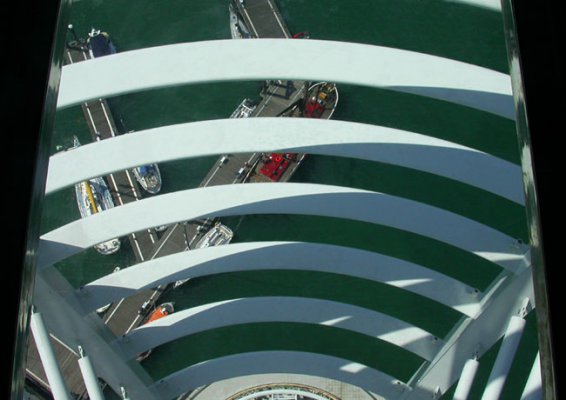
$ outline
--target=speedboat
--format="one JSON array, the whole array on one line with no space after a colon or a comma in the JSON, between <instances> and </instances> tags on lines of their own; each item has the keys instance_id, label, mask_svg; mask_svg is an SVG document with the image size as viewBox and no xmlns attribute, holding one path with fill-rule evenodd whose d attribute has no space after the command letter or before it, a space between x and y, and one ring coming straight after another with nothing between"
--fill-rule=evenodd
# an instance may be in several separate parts
<instances>
[{"instance_id":1,"label":"speedboat","mask_svg":"<svg viewBox=\"0 0 566 400\"><path fill-rule=\"evenodd\" d=\"M162 182L159 168L157 164L149 164L147 165L139 166L132 169L134 175L136 179L142 188L146 191L151 194L156 194L161 190L161 186Z\"/></svg>"}]
</instances>

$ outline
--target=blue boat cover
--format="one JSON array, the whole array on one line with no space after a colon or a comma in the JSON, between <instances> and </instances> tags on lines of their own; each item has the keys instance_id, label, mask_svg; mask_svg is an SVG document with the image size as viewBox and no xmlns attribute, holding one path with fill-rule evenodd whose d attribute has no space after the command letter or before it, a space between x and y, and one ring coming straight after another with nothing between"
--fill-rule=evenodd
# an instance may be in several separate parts
<instances>
[{"instance_id":1,"label":"blue boat cover","mask_svg":"<svg viewBox=\"0 0 566 400\"><path fill-rule=\"evenodd\" d=\"M90 38L90 46L95 57L100 57L112 54L116 52L113 44L104 34L100 34Z\"/></svg>"}]
</instances>

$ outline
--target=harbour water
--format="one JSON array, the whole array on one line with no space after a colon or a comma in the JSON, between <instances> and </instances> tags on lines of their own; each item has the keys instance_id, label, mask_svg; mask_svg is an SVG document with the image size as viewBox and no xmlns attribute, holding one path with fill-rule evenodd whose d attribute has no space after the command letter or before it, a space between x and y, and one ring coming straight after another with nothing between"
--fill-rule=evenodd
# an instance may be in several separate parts
<instances>
[{"instance_id":1,"label":"harbour water","mask_svg":"<svg viewBox=\"0 0 566 400\"><path fill-rule=\"evenodd\" d=\"M313 39L346 41L394 47L451 58L507 73L507 63L501 15L496 12L458 3L438 0L376 0L340 1L276 0L277 4L292 33L308 31ZM302 296L332 299L379 310L422 327L442 338L459 319L459 314L431 301L424 301L428 313L423 313L422 299L388 287L338 275L309 272L261 271L223 274L191 280L179 289L164 296L163 301L174 301L177 309L233 298L268 295ZM235 232L234 242L270 240L305 240L359 247L416 262L454 277L483 291L500 270L479 258L434 241L389 228L330 218L283 215L256 215L222 219ZM150 374L158 378L180 367L223 354L262 349L317 349L336 356L355 355L357 362L379 368L405 381L423 360L382 342L347 334L329 334L328 329L297 324L249 324L216 330L205 335L195 335L158 348L144 364ZM400 167L351 159L308 155L293 181L349 186L388 193L444 208L488 225L523 241L527 239L524 208L482 191L442 178ZM333 119L382 125L421 133L476 148L515 163L519 162L515 127L512 121L453 104L391 91L339 84L340 100ZM170 0L164 3L151 0L74 1L69 22L81 38L93 27L109 32L120 52L153 46L191 41L230 39L228 0ZM227 118L244 97L259 99L260 82L229 82L153 90L109 99L115 118L125 131L146 129L164 125L210 119ZM126 267L135 262L127 242L123 239L120 253L104 257L91 249L57 266L76 287L112 271L117 266ZM208 157L160 164L163 180L162 193L197 187L217 157ZM72 188L51 195L45 200L42 231L48 231L80 217ZM57 113L52 145L53 153L57 145L68 145L73 134L85 143L91 140L80 108L75 107ZM536 338L531 317L525 344L527 361L534 356ZM322 68L333 60L329 57L311 60ZM226 68L239 60L226 60ZM419 313L411 305L419 301ZM526 374L533 362L526 361Z\"/></svg>"}]
</instances>

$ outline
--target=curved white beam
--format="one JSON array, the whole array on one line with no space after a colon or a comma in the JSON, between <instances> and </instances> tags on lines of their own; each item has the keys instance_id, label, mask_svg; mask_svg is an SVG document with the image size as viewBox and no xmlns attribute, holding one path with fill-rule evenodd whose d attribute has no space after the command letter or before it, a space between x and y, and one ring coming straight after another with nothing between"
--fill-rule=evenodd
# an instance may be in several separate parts
<instances>
[{"instance_id":1,"label":"curved white beam","mask_svg":"<svg viewBox=\"0 0 566 400\"><path fill-rule=\"evenodd\" d=\"M154 383L151 387L166 398L174 398L180 394L221 380L248 375L272 373L289 373L323 377L354 385L387 398L397 398L406 385L389 375L358 363L336 357L312 353L289 351L263 351L238 354L215 359L190 366L166 377Z\"/></svg>"},{"instance_id":2,"label":"curved white beam","mask_svg":"<svg viewBox=\"0 0 566 400\"><path fill-rule=\"evenodd\" d=\"M110 345L108 339L114 335L98 316L85 316L77 306L66 301L59 293L70 290L70 284L64 279L55 282L45 280L41 273L34 278L34 303L45 318L45 322L50 333L69 348L77 350L80 345L88 354L98 375L118 394L121 386L127 387L132 399L149 400L157 400L163 398L147 388L152 379L138 363L127 363Z\"/></svg>"},{"instance_id":3,"label":"curved white beam","mask_svg":"<svg viewBox=\"0 0 566 400\"><path fill-rule=\"evenodd\" d=\"M500 282L493 289L486 308L476 319L463 322L454 332L456 333L446 338L447 344L438 354L434 361L421 371L413 386L413 390L403 398L407 400L430 400L430 392L438 391L445 394L460 377L462 369L469 358L473 356L480 358L500 340L505 333L511 315L519 315L524 308L526 298L536 308L533 284L533 275L531 269L526 269Z\"/></svg>"},{"instance_id":4,"label":"curved white beam","mask_svg":"<svg viewBox=\"0 0 566 400\"><path fill-rule=\"evenodd\" d=\"M445 210L402 198L381 193L327 185L292 183L248 183L244 185L223 185L180 191L150 198L113 208L73 222L45 234L40 239L37 263L39 269L55 263L104 241L156 226L167 225L182 221L203 218L255 214L293 214L327 216L355 220L384 225L432 238L475 254L512 271L524 267L526 249L519 248L514 239L494 229Z\"/></svg>"},{"instance_id":5,"label":"curved white beam","mask_svg":"<svg viewBox=\"0 0 566 400\"><path fill-rule=\"evenodd\" d=\"M179 280L221 273L257 270L301 270L325 272L351 276L383 283L421 295L454 309L473 318L480 310L479 302L482 295L470 287L449 277L419 265L373 252L346 247L316 243L290 242L246 242L192 250L153 259L105 276L86 285L77 292L77 297L83 307L88 313L104 305L132 295L140 291Z\"/></svg>"},{"instance_id":6,"label":"curved white beam","mask_svg":"<svg viewBox=\"0 0 566 400\"><path fill-rule=\"evenodd\" d=\"M73 150L56 154L50 158L46 189L48 193L90 178L149 163L222 154L271 151L322 154L357 158L393 164L428 172L469 184L491 192L520 204L524 204L524 199L521 167L482 152L450 142L411 132L366 124L328 120L316 120L304 118L243 118L196 122L156 128L85 145Z\"/></svg>"},{"instance_id":7,"label":"curved white beam","mask_svg":"<svg viewBox=\"0 0 566 400\"><path fill-rule=\"evenodd\" d=\"M63 66L57 106L61 108L77 105L88 100L124 94L142 90L202 82L275 79L327 81L385 88L427 96L468 106L509 118L515 118L510 76L492 70L448 59L410 51L370 45L330 41L313 40L255 39L251 40L217 40L169 45L125 52L70 65ZM328 60L322 69L315 60Z\"/></svg>"},{"instance_id":8,"label":"curved white beam","mask_svg":"<svg viewBox=\"0 0 566 400\"><path fill-rule=\"evenodd\" d=\"M442 346L443 341L423 330L390 316L374 311L351 305L332 301L309 298L279 297L261 297L259 298L244 298L213 303L180 311L140 327L121 337L114 343L129 359L145 351L188 335L228 326L250 323L273 322L303 323L330 326L374 337L414 353L430 362Z\"/></svg>"}]
</instances>

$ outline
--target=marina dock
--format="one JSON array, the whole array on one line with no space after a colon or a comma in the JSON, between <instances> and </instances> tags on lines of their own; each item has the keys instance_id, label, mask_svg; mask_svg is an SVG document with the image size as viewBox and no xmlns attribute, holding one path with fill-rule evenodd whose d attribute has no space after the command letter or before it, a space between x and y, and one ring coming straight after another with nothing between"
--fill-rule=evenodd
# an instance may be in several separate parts
<instances>
[{"instance_id":1,"label":"marina dock","mask_svg":"<svg viewBox=\"0 0 566 400\"><path fill-rule=\"evenodd\" d=\"M236 0L232 2L243 18L246 25L255 38L291 38L291 35L278 9L272 0L248 0L242 1Z\"/></svg>"},{"instance_id":2,"label":"marina dock","mask_svg":"<svg viewBox=\"0 0 566 400\"><path fill-rule=\"evenodd\" d=\"M215 223L217 219L206 219L194 221L185 221L171 225L161 232L151 229L131 234L128 238L137 263L175 253L192 249L198 241ZM200 183L200 187L262 181L270 180L257 172L267 156L261 153L220 155L208 173ZM110 330L117 336L125 334L140 325L149 311L156 305L163 292L172 286L168 285L139 293L113 304L101 317ZM271 0L237 0L232 3L247 25L256 37L287 38L291 37L281 15ZM266 81L261 92L261 100L249 117L277 117L307 94L308 83L293 81ZM118 129L108 103L104 98L83 103L82 110L93 141L104 140L120 134L131 134ZM76 350L67 348L54 337L52 343L70 391L78 399L88 398L77 364L78 355ZM119 171L105 177L113 196L115 207L139 200L146 196L130 171ZM35 383L45 387L47 382L34 342L30 336L27 367L28 376ZM68 47L65 54L65 63L81 62L91 58L85 46L75 42L75 46ZM280 177L279 181L288 181L305 157L300 153L290 163L288 167Z\"/></svg>"}]
</instances>

